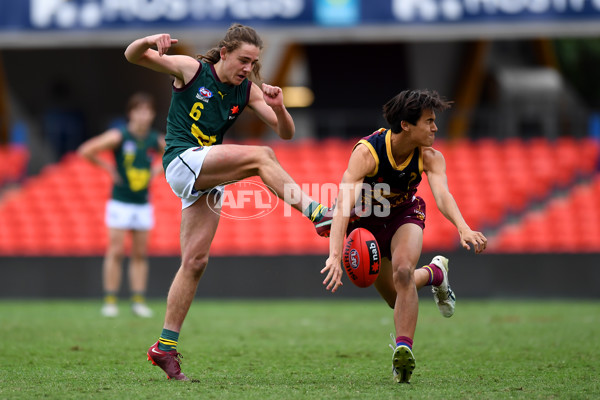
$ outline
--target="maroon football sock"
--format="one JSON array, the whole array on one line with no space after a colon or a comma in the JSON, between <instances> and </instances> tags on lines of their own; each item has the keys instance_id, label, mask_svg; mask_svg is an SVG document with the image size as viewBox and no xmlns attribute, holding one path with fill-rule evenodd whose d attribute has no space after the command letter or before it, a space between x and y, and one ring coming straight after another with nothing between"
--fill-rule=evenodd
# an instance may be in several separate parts
<instances>
[{"instance_id":1,"label":"maroon football sock","mask_svg":"<svg viewBox=\"0 0 600 400\"><path fill-rule=\"evenodd\" d=\"M404 336L398 336L396 339L396 346L404 345L408 347L412 350L413 341L411 338Z\"/></svg>"},{"instance_id":2,"label":"maroon football sock","mask_svg":"<svg viewBox=\"0 0 600 400\"><path fill-rule=\"evenodd\" d=\"M433 263L422 267L424 269L428 272L429 276L429 279L425 286L429 286L430 285L435 286L439 286L443 281L443 272L440 267L439 267Z\"/></svg>"}]
</instances>

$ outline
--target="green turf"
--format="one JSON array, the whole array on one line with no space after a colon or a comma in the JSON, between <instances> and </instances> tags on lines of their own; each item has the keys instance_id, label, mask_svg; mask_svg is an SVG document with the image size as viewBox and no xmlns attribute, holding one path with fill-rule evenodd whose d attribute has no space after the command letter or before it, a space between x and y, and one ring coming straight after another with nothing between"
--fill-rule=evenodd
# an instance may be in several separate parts
<instances>
[{"instance_id":1,"label":"green turf","mask_svg":"<svg viewBox=\"0 0 600 400\"><path fill-rule=\"evenodd\" d=\"M168 381L164 373L146 361L145 352L161 332L164 302L151 303L158 316L148 320L136 319L122 303L120 318L108 320L99 316L100 303L95 301L0 301L1 364L0 369L0 399L245 399L592 399L600 395L600 302L516 301L459 301L455 316L447 320L440 316L432 301L422 301L414 349L417 365L411 384L395 384L392 377L389 333L393 331L392 313L382 301L197 301L193 305L180 338L179 350L183 353L183 370L194 382Z\"/></svg>"}]
</instances>

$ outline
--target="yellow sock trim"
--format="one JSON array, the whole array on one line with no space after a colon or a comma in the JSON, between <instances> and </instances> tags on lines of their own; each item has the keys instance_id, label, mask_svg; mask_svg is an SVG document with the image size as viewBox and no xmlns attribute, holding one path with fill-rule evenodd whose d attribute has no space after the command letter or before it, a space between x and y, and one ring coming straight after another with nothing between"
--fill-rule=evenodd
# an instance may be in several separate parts
<instances>
[{"instance_id":1,"label":"yellow sock trim","mask_svg":"<svg viewBox=\"0 0 600 400\"><path fill-rule=\"evenodd\" d=\"M323 205L321 204L319 204L315 210L313 212L310 217L310 219L313 223L317 217L320 216L321 212L322 207L323 209Z\"/></svg>"},{"instance_id":2,"label":"yellow sock trim","mask_svg":"<svg viewBox=\"0 0 600 400\"><path fill-rule=\"evenodd\" d=\"M165 339L161 337L160 339L159 337L159 342L164 345L168 346L172 346L176 347L178 342L173 340Z\"/></svg>"},{"instance_id":3,"label":"yellow sock trim","mask_svg":"<svg viewBox=\"0 0 600 400\"><path fill-rule=\"evenodd\" d=\"M428 284L431 284L433 281L434 277L433 272L430 266L428 265L422 267L425 268L429 271L429 277Z\"/></svg>"},{"instance_id":4,"label":"yellow sock trim","mask_svg":"<svg viewBox=\"0 0 600 400\"><path fill-rule=\"evenodd\" d=\"M104 298L104 302L107 304L116 304L117 302L117 297L114 295L106 295Z\"/></svg>"},{"instance_id":5,"label":"yellow sock trim","mask_svg":"<svg viewBox=\"0 0 600 400\"><path fill-rule=\"evenodd\" d=\"M145 303L145 298L144 296L140 294L135 294L137 295L133 295L131 299L133 303Z\"/></svg>"}]
</instances>

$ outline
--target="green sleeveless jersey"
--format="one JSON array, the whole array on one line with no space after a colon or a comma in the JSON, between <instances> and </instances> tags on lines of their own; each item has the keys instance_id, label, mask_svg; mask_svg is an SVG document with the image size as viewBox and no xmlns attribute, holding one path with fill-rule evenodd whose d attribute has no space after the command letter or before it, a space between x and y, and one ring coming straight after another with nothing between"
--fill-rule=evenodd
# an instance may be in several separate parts
<instances>
[{"instance_id":1,"label":"green sleeveless jersey","mask_svg":"<svg viewBox=\"0 0 600 400\"><path fill-rule=\"evenodd\" d=\"M168 164L178 155L189 148L222 144L224 134L237 119L248 103L252 83L246 79L239 85L230 85L222 83L219 79L212 64L199 61L199 68L195 76L182 88L173 87L171 101L167 119L166 148L163 157L163 166L166 171Z\"/></svg>"},{"instance_id":2,"label":"green sleeveless jersey","mask_svg":"<svg viewBox=\"0 0 600 400\"><path fill-rule=\"evenodd\" d=\"M122 139L121 144L114 151L114 155L118 174L122 182L113 184L112 195L112 199L127 203L144 204L148 202L148 188L151 176L151 165L154 158L160 150L158 139L158 132L152 129L145 138L139 139L133 136L125 127L121 129Z\"/></svg>"}]
</instances>

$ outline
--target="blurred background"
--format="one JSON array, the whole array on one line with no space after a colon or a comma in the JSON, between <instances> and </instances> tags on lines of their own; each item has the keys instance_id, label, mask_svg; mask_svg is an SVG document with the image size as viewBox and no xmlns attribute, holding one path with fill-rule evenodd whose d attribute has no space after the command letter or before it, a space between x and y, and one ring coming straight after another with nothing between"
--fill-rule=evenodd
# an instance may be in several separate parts
<instances>
[{"instance_id":1,"label":"blurred background","mask_svg":"<svg viewBox=\"0 0 600 400\"><path fill-rule=\"evenodd\" d=\"M554 296L600 297L600 80L600 2L569 0L257 0L149 0L127 1L91 0L0 0L0 274L0 297L97 297L101 295L101 262L107 244L103 210L110 193L109 177L73 153L83 141L123 122L126 100L135 91L151 92L157 99L156 129L164 132L171 93L171 78L128 63L122 54L132 40L163 31L180 40L170 53L197 55L214 46L231 23L238 22L255 27L265 42L262 74L265 82L283 87L286 104L296 123L296 139L284 143L247 112L227 134L226 143L266 143L274 149L283 167L310 195L329 204L334 198L330 186L339 183L354 142L386 124L381 115L382 104L405 88L429 88L454 101L453 108L438 115L439 129L435 145L446 157L450 188L470 226L486 235L491 243L485 255L475 255L460 248L456 230L437 210L426 181L418 191L428 204L422 264L439 252L451 258L453 286L461 296ZM325 295L319 274L328 253L328 241L315 235L313 226L297 213L287 215L284 205L272 198L274 211L259 219L250 203L231 218L222 218L213 246L211 266L201 283L198 296L312 297ZM151 235L149 296L164 297L179 262L180 203L161 176L152 182L151 193L157 224ZM375 296L373 289L362 290L345 285L341 296Z\"/></svg>"}]
</instances>

